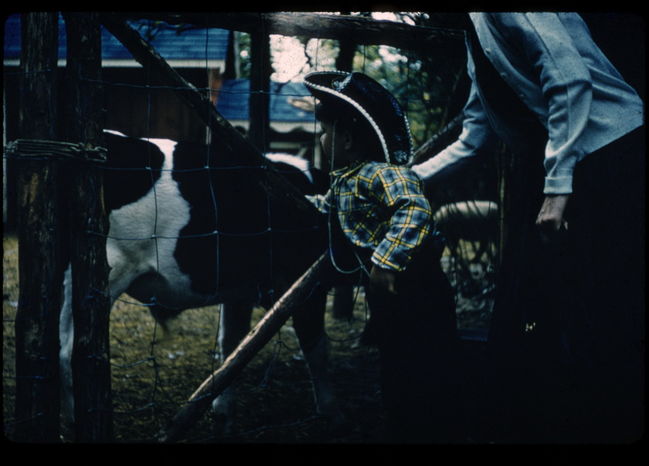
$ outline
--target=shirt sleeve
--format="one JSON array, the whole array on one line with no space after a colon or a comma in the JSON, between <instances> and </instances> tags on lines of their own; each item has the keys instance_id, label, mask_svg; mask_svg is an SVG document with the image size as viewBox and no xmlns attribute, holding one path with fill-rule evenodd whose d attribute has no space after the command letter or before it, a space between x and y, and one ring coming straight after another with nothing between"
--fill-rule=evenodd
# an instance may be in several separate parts
<instances>
[{"instance_id":1,"label":"shirt sleeve","mask_svg":"<svg viewBox=\"0 0 649 466\"><path fill-rule=\"evenodd\" d=\"M410 170L404 167L388 166L376 172L370 185L371 191L381 204L387 207L390 217L385 235L375 249L371 259L374 264L380 267L397 271L403 271L412 259L413 254L422 243L430 232L432 219L432 209L423 193L422 181Z\"/></svg>"},{"instance_id":2,"label":"shirt sleeve","mask_svg":"<svg viewBox=\"0 0 649 466\"><path fill-rule=\"evenodd\" d=\"M547 107L547 122L548 138L545 150L544 166L546 174L544 190L545 194L567 194L572 192L572 176L576 163L585 155L578 151L576 142L581 138L587 126L591 110L592 98L592 79L588 67L557 13L538 13L495 13L490 15L494 26L506 41L517 44L533 74L538 77L538 82Z\"/></svg>"},{"instance_id":3,"label":"shirt sleeve","mask_svg":"<svg viewBox=\"0 0 649 466\"><path fill-rule=\"evenodd\" d=\"M490 126L476 90L475 84L472 83L468 99L463 110L463 120L461 133L456 141L428 160L412 167L414 172L427 182L440 175L448 169L454 168L455 165L473 158L483 150L493 148L494 143L497 139Z\"/></svg>"}]
</instances>

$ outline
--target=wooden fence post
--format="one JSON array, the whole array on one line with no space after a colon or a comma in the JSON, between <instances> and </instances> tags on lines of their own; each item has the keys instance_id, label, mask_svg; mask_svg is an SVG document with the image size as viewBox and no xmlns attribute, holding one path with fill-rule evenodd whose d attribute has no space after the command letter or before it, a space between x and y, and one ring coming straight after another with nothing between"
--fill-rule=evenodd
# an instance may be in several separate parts
<instances>
[{"instance_id":1,"label":"wooden fence post","mask_svg":"<svg viewBox=\"0 0 649 466\"><path fill-rule=\"evenodd\" d=\"M262 153L268 149L270 134L270 77L271 73L270 54L270 43L269 36L265 32L262 21L259 29L251 33L251 69L249 105L249 125L248 138L255 148Z\"/></svg>"},{"instance_id":2,"label":"wooden fence post","mask_svg":"<svg viewBox=\"0 0 649 466\"><path fill-rule=\"evenodd\" d=\"M105 209L103 194L103 176L99 169L86 161L81 160L71 165L68 198L68 205L70 224L70 259L72 268L74 339L72 362L75 404L75 440L83 442L106 442L112 440L113 433L110 361L109 356L109 326L110 300L108 294L108 267L106 255L106 237L108 230L108 219ZM101 76L101 44L100 25L97 13L65 13L68 52L66 76L68 85L66 112L66 140L94 146L103 146L103 100L98 82Z\"/></svg>"},{"instance_id":3,"label":"wooden fence post","mask_svg":"<svg viewBox=\"0 0 649 466\"><path fill-rule=\"evenodd\" d=\"M354 296L354 286L349 284L334 286L332 316L337 319L352 319L355 301ZM352 39L344 39L339 41L339 53L336 59L336 70L351 72L353 70L353 61L357 47L356 42ZM342 14L348 14L346 11Z\"/></svg>"},{"instance_id":4,"label":"wooden fence post","mask_svg":"<svg viewBox=\"0 0 649 466\"><path fill-rule=\"evenodd\" d=\"M59 168L56 161L47 157L29 160L25 157L18 162L18 221L20 293L15 325L16 339L16 440L26 442L55 442L59 440L59 430L58 323L61 301L61 288L63 273L58 192L60 188L58 176ZM30 139L55 139L56 106L55 83L57 61L58 23L57 13L30 13L22 15L22 54L21 59L22 77L20 115L22 137Z\"/></svg>"}]
</instances>

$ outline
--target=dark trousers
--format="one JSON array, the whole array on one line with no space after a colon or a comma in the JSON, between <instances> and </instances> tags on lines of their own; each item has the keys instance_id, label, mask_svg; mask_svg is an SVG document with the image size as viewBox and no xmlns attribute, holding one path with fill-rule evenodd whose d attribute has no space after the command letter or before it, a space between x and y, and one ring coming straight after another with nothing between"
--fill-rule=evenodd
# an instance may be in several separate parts
<instances>
[{"instance_id":1,"label":"dark trousers","mask_svg":"<svg viewBox=\"0 0 649 466\"><path fill-rule=\"evenodd\" d=\"M568 230L550 245L542 242L534 225L542 200L542 174L535 165L516 175L523 179L515 190L510 217L515 223L508 231L489 341L490 385L493 403L492 432L496 440L506 442L577 443L636 442L644 432L644 131L639 129L590 155L577 165L567 212Z\"/></svg>"},{"instance_id":2,"label":"dark trousers","mask_svg":"<svg viewBox=\"0 0 649 466\"><path fill-rule=\"evenodd\" d=\"M396 285L397 295L392 295L375 291L366 286L366 294L380 354L382 399L387 418L387 441L398 443L449 443L462 441L463 421L459 382L460 362L458 356L454 293L439 264L440 250L430 240L405 271L399 274Z\"/></svg>"}]
</instances>

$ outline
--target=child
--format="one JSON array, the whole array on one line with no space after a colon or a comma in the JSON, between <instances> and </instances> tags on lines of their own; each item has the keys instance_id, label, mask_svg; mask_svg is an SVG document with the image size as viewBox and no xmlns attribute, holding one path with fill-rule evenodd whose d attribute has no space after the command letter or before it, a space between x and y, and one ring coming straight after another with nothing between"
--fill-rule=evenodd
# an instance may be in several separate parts
<instances>
[{"instance_id":1,"label":"child","mask_svg":"<svg viewBox=\"0 0 649 466\"><path fill-rule=\"evenodd\" d=\"M387 417L388 439L395 442L444 443L460 440L457 427L462 419L458 412L456 377L456 328L454 294L439 264L441 251L432 233L432 213L418 176L404 166L411 158L411 144L407 119L395 98L377 82L362 73L314 72L305 77L305 85L319 102L315 115L323 127L321 143L331 167L331 187L327 194L310 198L320 210L329 214L331 236L341 232L353 259L351 263L337 247L331 252L334 265L340 272L349 273L362 269L369 280L365 288L380 357L382 397Z\"/></svg>"}]
</instances>

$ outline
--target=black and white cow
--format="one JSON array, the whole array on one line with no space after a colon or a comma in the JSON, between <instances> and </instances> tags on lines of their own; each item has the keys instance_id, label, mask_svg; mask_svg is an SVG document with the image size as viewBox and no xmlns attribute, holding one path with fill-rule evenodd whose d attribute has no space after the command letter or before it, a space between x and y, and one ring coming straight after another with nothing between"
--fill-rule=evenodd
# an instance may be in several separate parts
<instances>
[{"instance_id":1,"label":"black and white cow","mask_svg":"<svg viewBox=\"0 0 649 466\"><path fill-rule=\"evenodd\" d=\"M124 292L145 303L155 303L150 309L154 318L162 323L186 309L223 303L219 339L222 355L227 356L249 330L253 304L270 305L326 248L326 236L319 224L320 219L301 212L287 200L269 196L260 183L265 169L258 166L243 166L236 156L219 150L217 145L201 145L161 139L142 140L107 131L108 160L105 167L105 201L109 216L107 251L111 304ZM340 420L326 373L326 342L323 317L325 292L317 294L292 320L312 377L318 412ZM68 268L64 283L64 300L60 324L64 420L70 423L73 418L71 359L73 328L71 308L71 274ZM305 161L295 156L269 156L269 166L282 173L306 194L321 192L328 187L322 173L315 173ZM233 390L226 390L213 404L214 410L226 419L230 413Z\"/></svg>"}]
</instances>

